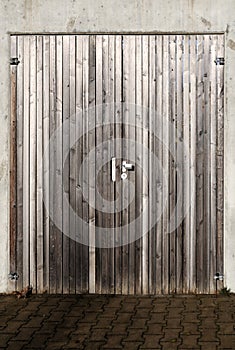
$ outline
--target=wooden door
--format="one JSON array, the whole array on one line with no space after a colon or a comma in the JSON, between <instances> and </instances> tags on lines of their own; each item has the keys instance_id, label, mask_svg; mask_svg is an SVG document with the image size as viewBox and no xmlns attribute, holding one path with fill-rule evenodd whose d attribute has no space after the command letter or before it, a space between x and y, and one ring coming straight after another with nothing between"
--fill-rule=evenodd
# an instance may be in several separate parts
<instances>
[{"instance_id":1,"label":"wooden door","mask_svg":"<svg viewBox=\"0 0 235 350\"><path fill-rule=\"evenodd\" d=\"M19 274L16 289L32 283L36 292L65 293L155 294L170 293L209 293L215 290L214 273L223 273L223 134L224 104L224 35L39 35L15 36L11 38L11 57L19 60L12 60L11 77L11 217L11 271Z\"/></svg>"}]
</instances>

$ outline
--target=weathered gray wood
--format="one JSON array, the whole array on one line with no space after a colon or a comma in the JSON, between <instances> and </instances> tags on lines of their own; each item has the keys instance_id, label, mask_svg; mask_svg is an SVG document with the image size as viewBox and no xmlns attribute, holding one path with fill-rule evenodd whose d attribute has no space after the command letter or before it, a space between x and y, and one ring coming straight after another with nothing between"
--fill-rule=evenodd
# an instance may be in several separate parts
<instances>
[{"instance_id":1,"label":"weathered gray wood","mask_svg":"<svg viewBox=\"0 0 235 350\"><path fill-rule=\"evenodd\" d=\"M82 162L88 154L88 119L89 97L89 35L85 35L83 38L83 145ZM83 263L82 261L83 269L82 275L83 283L83 290L89 290L89 247L87 246L83 251ZM87 224L89 221L89 204L86 200L83 193L82 207L83 205L83 235L85 240L89 242L89 230ZM83 192L85 189L85 195L87 195L85 188L88 189L88 174L89 168L88 170L88 164L85 166L83 166L82 177L82 186Z\"/></svg>"},{"instance_id":2,"label":"weathered gray wood","mask_svg":"<svg viewBox=\"0 0 235 350\"><path fill-rule=\"evenodd\" d=\"M211 238L210 231L211 230L210 219L211 212L210 209L211 204L210 203L211 186L210 181L211 166L210 151L210 126L211 124L209 110L209 84L208 79L209 71L210 67L209 36L204 36L203 39L204 43L203 66L203 87L204 85L203 94L203 104L204 116L203 120L204 154L204 175L203 173L204 181L204 204L205 208L204 213L204 220L206 235L204 233L204 274L205 282L204 289L209 291L210 285L210 281L212 280L213 276L210 275L210 242Z\"/></svg>"},{"instance_id":3,"label":"weathered gray wood","mask_svg":"<svg viewBox=\"0 0 235 350\"><path fill-rule=\"evenodd\" d=\"M128 135L127 150L126 154L128 162L135 164L135 141L135 127L136 123L135 108L135 95L136 91L135 88L136 84L135 75L135 55L133 54L135 51L135 36L130 36L127 44L128 46L127 50L128 50L129 59L127 63L126 72L128 75L128 86L126 89L126 96L124 95L127 110L126 113L126 122L129 124L128 129ZM135 262L135 242L129 243L128 252L129 256L128 263L128 277L129 281L128 286L128 294L135 294L135 271L136 267ZM128 201L129 205L128 210L128 223L131 224L135 219L135 192L133 196L133 200L131 200L131 191L129 185ZM133 188L135 187L135 171L128 171L128 180ZM131 232L129 226L128 233L129 239L131 236ZM124 85L125 88L126 79Z\"/></svg>"},{"instance_id":4,"label":"weathered gray wood","mask_svg":"<svg viewBox=\"0 0 235 350\"><path fill-rule=\"evenodd\" d=\"M171 219L175 213L176 195L176 191L175 176L176 176L175 165L176 160L175 157L176 145L175 141L176 117L176 98L175 100L176 90L176 36L169 36L169 67L170 75L169 79L170 99L169 112L170 130L169 135L170 139L169 142L170 146L169 165L169 214ZM175 293L176 291L176 235L175 230L169 233L170 252L169 263L170 264L169 279L170 284L169 289L170 293Z\"/></svg>"},{"instance_id":5,"label":"weathered gray wood","mask_svg":"<svg viewBox=\"0 0 235 350\"><path fill-rule=\"evenodd\" d=\"M182 35L177 35L176 50L176 61L177 69L176 78L177 82L176 101L177 121L176 119L177 139L176 161L177 167L176 173L177 191L176 193L177 199L182 205L177 206L176 214L178 218L183 216L183 154L182 150L183 132L183 110L182 99L183 83L182 78L183 66L183 62L182 58L183 52ZM176 250L177 277L176 278L176 293L182 293L183 287L183 258L182 254L183 244L183 226L181 222L177 227Z\"/></svg>"},{"instance_id":6,"label":"weathered gray wood","mask_svg":"<svg viewBox=\"0 0 235 350\"><path fill-rule=\"evenodd\" d=\"M224 140L224 67L225 66L221 65L217 67L217 154L217 215L217 219L216 223L217 231L217 261L216 268L217 266L217 271L223 273L223 251L224 253L223 237L224 205L224 179ZM217 53L218 57L224 57L224 36L218 34L218 42Z\"/></svg>"},{"instance_id":7,"label":"weathered gray wood","mask_svg":"<svg viewBox=\"0 0 235 350\"><path fill-rule=\"evenodd\" d=\"M23 116L24 120L24 125L23 156L23 285L27 285L30 283L29 278L29 38L27 35L24 39L24 75L23 79L24 83L24 104L23 108L24 114Z\"/></svg>"},{"instance_id":8,"label":"weathered gray wood","mask_svg":"<svg viewBox=\"0 0 235 350\"><path fill-rule=\"evenodd\" d=\"M37 291L43 293L43 277L44 261L43 257L44 253L43 246L43 168L42 164L43 154L43 88L42 84L43 80L43 37L38 35L37 40L37 54L36 58L37 66L37 78L36 80L37 84L36 88L37 94L37 110L36 141L36 167L37 171L36 176L36 224L37 240L36 238L37 246L37 265L36 269L37 281Z\"/></svg>"},{"instance_id":9,"label":"weathered gray wood","mask_svg":"<svg viewBox=\"0 0 235 350\"><path fill-rule=\"evenodd\" d=\"M190 92L189 96L190 100L190 152L189 156L190 166L190 198L191 202L190 207L190 272L189 270L190 278L190 286L189 284L190 291L195 292L196 288L196 200L195 202L196 196L196 138L196 43L195 36L190 36Z\"/></svg>"},{"instance_id":10,"label":"weathered gray wood","mask_svg":"<svg viewBox=\"0 0 235 350\"><path fill-rule=\"evenodd\" d=\"M71 146L69 155L70 165L69 187L70 209L70 223L70 235L69 270L69 292L74 294L76 289L76 242L74 238L75 229L75 220L74 211L76 203L76 165L77 159L76 148L76 144L74 144L70 141L70 146ZM75 100L76 96L76 86L75 75L76 59L75 57L76 53L75 40L75 36L70 36L69 39L70 50L69 53L69 60L70 74L69 78L70 82L69 84L70 90L69 111L70 117L70 140L75 140L76 138L76 104Z\"/></svg>"},{"instance_id":11,"label":"weathered gray wood","mask_svg":"<svg viewBox=\"0 0 235 350\"><path fill-rule=\"evenodd\" d=\"M155 231L153 226L152 228L152 224L154 220L155 212L156 206L155 208L156 198L155 199L156 188L154 183L155 173L155 167L153 154L154 150L154 144L155 140L154 135L156 116L156 103L155 99L156 93L155 65L156 63L155 40L155 36L153 35L149 37L149 108L149 146L148 144L149 152L148 156L149 160L148 176L149 196L149 248L148 246L149 254L149 293L153 294L155 287L155 268L156 270L155 261Z\"/></svg>"},{"instance_id":12,"label":"weathered gray wood","mask_svg":"<svg viewBox=\"0 0 235 350\"><path fill-rule=\"evenodd\" d=\"M89 227L89 293L95 293L95 190L96 186L95 165L95 160L92 156L89 165ZM89 120L88 147L88 152L91 152L95 146L95 128L96 124L95 113L95 54L95 36L91 36L89 43L89 106L89 111L88 116Z\"/></svg>"},{"instance_id":13,"label":"weathered gray wood","mask_svg":"<svg viewBox=\"0 0 235 350\"><path fill-rule=\"evenodd\" d=\"M148 265L148 235L149 225L148 216L149 206L148 171L149 162L148 157L144 151L144 149L148 149L149 145L149 134L148 136L149 122L148 105L149 97L148 92L149 76L149 67L148 63L149 51L149 38L146 34L143 37L143 54L142 79L143 89L142 93L143 95L142 99L143 109L143 137L142 141L143 145L143 168L144 172L142 182L143 180L143 197L142 201L143 209L143 224L142 229L145 233L142 238L142 293L146 294L149 292Z\"/></svg>"},{"instance_id":14,"label":"weathered gray wood","mask_svg":"<svg viewBox=\"0 0 235 350\"><path fill-rule=\"evenodd\" d=\"M76 36L76 139L78 138L76 145L76 214L81 221L83 214L83 204L82 184L80 178L80 173L82 161L83 144L82 140L83 120L83 116L82 112L83 108L83 37L83 35ZM76 225L76 237L80 241L76 243L76 293L80 293L87 292L86 286L83 282L83 270L84 256L84 252L86 257L87 247L82 245L81 243L83 236L82 225Z\"/></svg>"},{"instance_id":15,"label":"weathered gray wood","mask_svg":"<svg viewBox=\"0 0 235 350\"><path fill-rule=\"evenodd\" d=\"M169 174L169 111L169 53L168 36L164 36L163 39L163 84L162 101L163 107L162 111L163 125L163 138L164 142L163 151L163 167L164 173ZM164 259L163 260L163 269L162 273L163 283L162 289L163 293L169 293L169 231L168 233L169 225L169 200L168 202L169 191L168 180L163 187L163 229L162 246Z\"/></svg>"},{"instance_id":16,"label":"weathered gray wood","mask_svg":"<svg viewBox=\"0 0 235 350\"><path fill-rule=\"evenodd\" d=\"M183 252L184 257L183 272L183 278L184 282L183 287L183 292L188 294L189 288L189 269L190 261L189 263L190 255L189 247L190 237L190 216L189 212L190 202L190 183L189 170L190 172L189 163L189 142L190 138L189 121L189 67L189 48L188 35L183 37L184 42L183 44L184 54L184 58L183 65L184 63L183 80L183 128L184 164L184 173L183 177L184 185L184 209L185 213L184 222L184 229Z\"/></svg>"},{"instance_id":17,"label":"weathered gray wood","mask_svg":"<svg viewBox=\"0 0 235 350\"><path fill-rule=\"evenodd\" d=\"M49 69L50 61L49 57L50 49L50 38L50 36L43 37L43 88L42 92L43 96L43 147L44 145L43 154L43 208L44 212L43 223L43 241L44 259L43 280L44 278L43 286L43 290L49 292L49 278L50 274L49 265L50 257L49 259L50 239L50 221L48 209L49 209L50 191L50 160L49 162L50 155L50 151L48 145L49 140L50 136L50 109L49 105L50 101L50 85L49 76L50 78Z\"/></svg>"},{"instance_id":18,"label":"weathered gray wood","mask_svg":"<svg viewBox=\"0 0 235 350\"><path fill-rule=\"evenodd\" d=\"M36 289L36 232L36 37L32 36L30 39L30 92L29 101L30 105L29 109L30 125L29 138L30 136L29 149L29 202L30 200L29 209L30 213L29 220L29 231L30 239L29 237L30 249L30 284Z\"/></svg>"},{"instance_id":19,"label":"weathered gray wood","mask_svg":"<svg viewBox=\"0 0 235 350\"><path fill-rule=\"evenodd\" d=\"M213 292L215 287L213 276L216 271L223 272L223 112L224 102L223 81L224 67L214 63L216 57L223 57L224 51L223 35L157 35L129 36L99 35L43 36L12 37L12 55L19 57L20 63L17 68L17 78L12 85L12 104L16 96L17 116L17 233L11 220L11 241L17 245L17 257L11 259L12 266L24 277L16 284L18 289L30 283L41 292L46 289L51 293L116 293L121 294L202 292ZM148 231L146 235L137 241L125 246L116 248L94 248L95 243L99 244L95 234L99 227L115 228L117 234L130 235L130 228L124 228L144 212L143 216L136 226L136 237ZM119 167L123 159L134 162L136 167L134 172L128 172L128 178L135 188L134 201L130 203L131 187L124 187L124 181L119 180L120 172L117 168L117 181L112 183L110 173L110 159L122 151L122 157L116 161ZM180 215L184 208L185 218L175 231L169 233L169 220L173 214ZM81 226L61 200L64 190L71 207L84 222ZM53 141L53 133L67 120L70 127L60 129L59 137ZM85 162L80 175L82 163L95 146L95 159ZM119 212L121 204L112 204L119 194L122 204L129 202L129 206ZM120 145L104 142L123 137L122 150L116 149ZM75 231L79 241L86 240L90 242L90 248L73 240ZM69 140L74 140L81 132L83 136L70 148ZM110 201L110 207L116 214L107 213L104 204ZM175 214L176 201L182 199L183 203ZM137 150L132 141L142 144L142 151ZM49 206L55 220L50 219L47 210ZM51 149L46 149L50 138L52 145ZM98 192L103 200L98 203ZM63 227L64 234L56 227ZM111 244L102 237L104 244ZM147 157L144 148L150 150ZM157 216L159 221L152 227ZM156 153L157 162L151 152Z\"/></svg>"},{"instance_id":20,"label":"weathered gray wood","mask_svg":"<svg viewBox=\"0 0 235 350\"><path fill-rule=\"evenodd\" d=\"M143 163L142 148L140 149L142 142L143 133L142 126L143 121L142 116L142 36L136 36L135 64L136 94L136 142L138 146L138 149L136 149L136 156L135 179L135 199L136 209L135 211L136 219L141 217L142 213L142 192L143 184L142 180L143 168ZM136 294L142 294L142 240L143 239L139 238L136 242L135 263L136 267L135 276L135 290ZM141 237L142 227L142 219L140 219L136 224L135 228L137 237Z\"/></svg>"},{"instance_id":21,"label":"weathered gray wood","mask_svg":"<svg viewBox=\"0 0 235 350\"><path fill-rule=\"evenodd\" d=\"M56 93L56 77L55 54L55 36L50 36L49 59L49 89L50 93L49 100L49 126L50 134L49 134L51 146L49 151L54 153L51 155L50 153L50 161L49 165L50 169L49 174L50 174L49 183L49 202L50 212L54 214L55 206L54 195L55 197L55 187L56 189L54 178L56 170L56 146L55 141L52 137L56 127L55 122L56 124L56 103L55 99ZM49 293L57 293L57 285L56 281L57 267L56 244L56 228L54 222L50 217L50 223L49 246Z\"/></svg>"},{"instance_id":22,"label":"weathered gray wood","mask_svg":"<svg viewBox=\"0 0 235 350\"><path fill-rule=\"evenodd\" d=\"M11 108L10 131L10 271L14 273L16 270L17 264L16 257L17 241L17 67L13 65L11 68L11 74L10 78L11 82ZM12 37L11 42L11 57L17 57L17 37Z\"/></svg>"},{"instance_id":23,"label":"weathered gray wood","mask_svg":"<svg viewBox=\"0 0 235 350\"><path fill-rule=\"evenodd\" d=\"M63 36L63 89L63 102L62 106L63 114L63 136L62 140L63 168L63 191L67 197L67 198L70 203L70 193L69 189L70 181L70 155L69 157L70 149L70 85L70 45L69 36ZM63 293L69 293L70 265L69 257L70 245L70 239L68 235L70 231L70 223L69 210L66 204L63 201L63 232L65 231L68 233L63 235Z\"/></svg>"},{"instance_id":24,"label":"weathered gray wood","mask_svg":"<svg viewBox=\"0 0 235 350\"><path fill-rule=\"evenodd\" d=\"M203 242L204 232L204 203L203 184L204 180L203 176L204 154L203 155L204 146L203 123L203 119L204 115L203 110L203 39L201 36L197 36L197 175L197 186L196 190L197 196L196 203L197 213L196 218L197 216L197 291L200 293L204 292L204 276L203 272L204 270L203 260L204 248Z\"/></svg>"},{"instance_id":25,"label":"weathered gray wood","mask_svg":"<svg viewBox=\"0 0 235 350\"><path fill-rule=\"evenodd\" d=\"M101 107L103 100L103 83L102 70L103 54L102 50L103 46L103 40L102 36L97 36L96 39L96 100L96 106L97 104L96 113L96 123L98 127L96 131L96 174L97 192L101 195L96 197L96 220L98 227L102 225L102 213L97 204L102 204L102 198L101 200L103 186L102 179L102 173L101 169L102 159L102 107ZM101 280L102 276L101 277L102 271L102 250L96 247L96 293L101 293L102 284ZM99 242L99 238L97 238L96 243L98 246Z\"/></svg>"},{"instance_id":26,"label":"weathered gray wood","mask_svg":"<svg viewBox=\"0 0 235 350\"><path fill-rule=\"evenodd\" d=\"M16 149L17 157L17 181L16 185L17 195L17 249L16 253L17 255L17 272L20 277L17 283L17 289L22 291L23 285L23 278L22 280L23 272L23 99L24 95L23 76L24 62L23 64L24 56L24 37L18 37L17 56L21 64L18 65L17 70L17 151Z\"/></svg>"},{"instance_id":27,"label":"weathered gray wood","mask_svg":"<svg viewBox=\"0 0 235 350\"><path fill-rule=\"evenodd\" d=\"M122 135L122 128L121 124L122 120L122 65L122 36L115 36L115 58L114 75L115 101L114 122L116 123L114 127L114 134L116 139L121 139ZM121 232L121 224L122 226L121 217L121 202L122 204L121 195L121 181L119 177L114 185L114 200L119 202L115 204L115 244L118 240L119 235ZM114 251L114 260L115 268L114 272L115 284L115 294L122 294L122 247L116 247ZM121 146L115 143L114 155L117 155L120 150L119 147ZM115 170L118 172L118 169Z\"/></svg>"}]
</instances>

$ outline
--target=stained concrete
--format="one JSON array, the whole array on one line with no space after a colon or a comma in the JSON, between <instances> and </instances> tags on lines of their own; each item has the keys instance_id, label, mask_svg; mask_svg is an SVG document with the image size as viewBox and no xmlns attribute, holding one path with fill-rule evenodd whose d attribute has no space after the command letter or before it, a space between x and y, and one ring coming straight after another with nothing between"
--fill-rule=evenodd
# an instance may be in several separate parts
<instances>
[{"instance_id":1,"label":"stained concrete","mask_svg":"<svg viewBox=\"0 0 235 350\"><path fill-rule=\"evenodd\" d=\"M226 36L226 62L225 66L226 84L225 143L225 224L224 228L225 238L225 283L235 292L235 236L234 232L235 222L235 122L235 52L234 48L235 36L235 22L234 18L235 4L234 0L153 0L93 0L82 1L70 0L66 1L44 0L11 0L5 1L1 0L0 7L0 94L1 98L0 111L0 138L1 142L0 163L0 291L4 292L14 287L8 281L7 276L9 272L9 220L8 216L9 184L9 108L10 104L9 81L9 60L10 54L9 39L10 33L68 33L91 32L164 32L201 33L224 32Z\"/></svg>"}]
</instances>

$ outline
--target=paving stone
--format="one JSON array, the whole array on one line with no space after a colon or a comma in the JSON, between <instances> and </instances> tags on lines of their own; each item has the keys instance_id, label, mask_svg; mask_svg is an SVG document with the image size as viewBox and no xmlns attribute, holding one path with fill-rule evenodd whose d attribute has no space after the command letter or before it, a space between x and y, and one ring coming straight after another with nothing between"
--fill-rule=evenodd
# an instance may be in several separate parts
<instances>
[{"instance_id":1,"label":"paving stone","mask_svg":"<svg viewBox=\"0 0 235 350\"><path fill-rule=\"evenodd\" d=\"M219 325L218 323L219 329L218 334L226 335L227 334L231 334L231 335L235 333L235 328L234 323L220 323Z\"/></svg>"},{"instance_id":2,"label":"paving stone","mask_svg":"<svg viewBox=\"0 0 235 350\"><path fill-rule=\"evenodd\" d=\"M124 350L135 350L139 349L139 347L144 343L140 342L136 342L132 341L133 342L123 342L122 345Z\"/></svg>"},{"instance_id":3,"label":"paving stone","mask_svg":"<svg viewBox=\"0 0 235 350\"><path fill-rule=\"evenodd\" d=\"M192 323L187 323L183 322L182 325L183 328L182 329L181 334L186 335L200 335L200 332L198 328L198 324Z\"/></svg>"},{"instance_id":4,"label":"paving stone","mask_svg":"<svg viewBox=\"0 0 235 350\"><path fill-rule=\"evenodd\" d=\"M92 323L81 323L79 322L77 326L73 332L71 333L76 334L88 334L90 332L92 325Z\"/></svg>"},{"instance_id":5,"label":"paving stone","mask_svg":"<svg viewBox=\"0 0 235 350\"><path fill-rule=\"evenodd\" d=\"M209 319L204 319L200 321L200 323L199 328L202 329L217 329L218 327L216 323L216 321L217 320L213 319L207 318Z\"/></svg>"},{"instance_id":6,"label":"paving stone","mask_svg":"<svg viewBox=\"0 0 235 350\"><path fill-rule=\"evenodd\" d=\"M223 348L230 348L235 349L235 334L231 335L218 335L218 337L220 341L220 347Z\"/></svg>"},{"instance_id":7,"label":"paving stone","mask_svg":"<svg viewBox=\"0 0 235 350\"><path fill-rule=\"evenodd\" d=\"M107 349L122 349L122 343L121 345L123 338L123 336L119 335L110 335L107 340L106 344L102 346L102 348Z\"/></svg>"},{"instance_id":8,"label":"paving stone","mask_svg":"<svg viewBox=\"0 0 235 350\"><path fill-rule=\"evenodd\" d=\"M179 338L179 336L181 329L163 329L163 336L161 341L166 342L177 342Z\"/></svg>"},{"instance_id":9,"label":"paving stone","mask_svg":"<svg viewBox=\"0 0 235 350\"><path fill-rule=\"evenodd\" d=\"M130 329L133 328L139 328L144 329L142 328L147 328L147 326L146 319L134 319L129 327Z\"/></svg>"},{"instance_id":10,"label":"paving stone","mask_svg":"<svg viewBox=\"0 0 235 350\"><path fill-rule=\"evenodd\" d=\"M9 350L22 350L27 348L27 345L28 343L24 341L9 341L7 345Z\"/></svg>"},{"instance_id":11,"label":"paving stone","mask_svg":"<svg viewBox=\"0 0 235 350\"><path fill-rule=\"evenodd\" d=\"M48 335L44 334L35 334L30 342L29 341L28 347L34 349L40 347L41 347L41 349L45 348L45 344L48 340Z\"/></svg>"},{"instance_id":12,"label":"paving stone","mask_svg":"<svg viewBox=\"0 0 235 350\"><path fill-rule=\"evenodd\" d=\"M112 327L112 323L113 319L109 319L101 318L101 320L100 318L94 326L93 324L93 329L100 328L111 329Z\"/></svg>"},{"instance_id":13,"label":"paving stone","mask_svg":"<svg viewBox=\"0 0 235 350\"><path fill-rule=\"evenodd\" d=\"M61 311L54 311L47 320L49 322L61 322L64 315L65 314Z\"/></svg>"},{"instance_id":14,"label":"paving stone","mask_svg":"<svg viewBox=\"0 0 235 350\"><path fill-rule=\"evenodd\" d=\"M162 335L146 335L148 336L144 336L144 344L140 347L142 348L146 348L151 349L160 347L160 340L162 337Z\"/></svg>"},{"instance_id":15,"label":"paving stone","mask_svg":"<svg viewBox=\"0 0 235 350\"><path fill-rule=\"evenodd\" d=\"M163 325L160 323L156 324L149 324L147 325L147 329L144 334L163 334Z\"/></svg>"},{"instance_id":16,"label":"paving stone","mask_svg":"<svg viewBox=\"0 0 235 350\"><path fill-rule=\"evenodd\" d=\"M105 343L103 342L89 342L86 346L85 344L84 350L97 350L102 349Z\"/></svg>"},{"instance_id":17,"label":"paving stone","mask_svg":"<svg viewBox=\"0 0 235 350\"><path fill-rule=\"evenodd\" d=\"M126 342L142 342L144 341L143 336L143 330L139 329L135 329L135 330L133 329L128 331L128 335L125 337L123 337L123 341Z\"/></svg>"},{"instance_id":18,"label":"paving stone","mask_svg":"<svg viewBox=\"0 0 235 350\"><path fill-rule=\"evenodd\" d=\"M116 334L125 335L127 334L128 325L126 324L114 324L112 328L108 331L112 334Z\"/></svg>"},{"instance_id":19,"label":"paving stone","mask_svg":"<svg viewBox=\"0 0 235 350\"><path fill-rule=\"evenodd\" d=\"M30 341L31 337L32 337L33 333L35 333L36 330L37 332L37 328L21 328L19 331L19 333L11 339L25 341Z\"/></svg>"},{"instance_id":20,"label":"paving stone","mask_svg":"<svg viewBox=\"0 0 235 350\"><path fill-rule=\"evenodd\" d=\"M202 332L202 333L199 339L199 342L217 342L218 340L217 335L215 331L211 329L209 332L209 330Z\"/></svg>"},{"instance_id":21,"label":"paving stone","mask_svg":"<svg viewBox=\"0 0 235 350\"><path fill-rule=\"evenodd\" d=\"M46 349L51 350L55 350L64 349L65 345L66 345L67 341L62 342L62 341L60 342L48 342L46 345Z\"/></svg>"},{"instance_id":22,"label":"paving stone","mask_svg":"<svg viewBox=\"0 0 235 350\"><path fill-rule=\"evenodd\" d=\"M155 323L162 323L160 324L166 323L165 319L166 315L165 313L151 313L150 315L150 319L148 320L148 324Z\"/></svg>"},{"instance_id":23,"label":"paving stone","mask_svg":"<svg viewBox=\"0 0 235 350\"><path fill-rule=\"evenodd\" d=\"M215 350L219 349L218 347L218 343L216 342L217 343L209 342L205 342L203 343L204 342L200 343L200 349L203 350ZM225 350L229 350L228 348ZM231 350L233 350L232 348Z\"/></svg>"},{"instance_id":24,"label":"paving stone","mask_svg":"<svg viewBox=\"0 0 235 350\"><path fill-rule=\"evenodd\" d=\"M200 348L199 344L198 343L199 336L197 335L181 335L182 342L182 346L185 348L190 349L190 350L194 348ZM204 350L204 347L203 349ZM205 349L206 350L206 347Z\"/></svg>"},{"instance_id":25,"label":"paving stone","mask_svg":"<svg viewBox=\"0 0 235 350\"><path fill-rule=\"evenodd\" d=\"M181 324L182 322L182 320L178 318L167 319L166 317L166 324L165 328L171 328L169 329L176 328L182 328Z\"/></svg>"},{"instance_id":26,"label":"paving stone","mask_svg":"<svg viewBox=\"0 0 235 350\"><path fill-rule=\"evenodd\" d=\"M114 323L130 323L131 321L131 319L133 315L130 313L119 313L121 314L117 314Z\"/></svg>"},{"instance_id":27,"label":"paving stone","mask_svg":"<svg viewBox=\"0 0 235 350\"><path fill-rule=\"evenodd\" d=\"M89 336L89 341L104 341L105 339L106 333L107 333L106 329L95 329L97 330L93 330Z\"/></svg>"},{"instance_id":28,"label":"paving stone","mask_svg":"<svg viewBox=\"0 0 235 350\"><path fill-rule=\"evenodd\" d=\"M6 346L8 342L12 337L14 335L10 334L1 334L0 339L0 348L2 348L6 347Z\"/></svg>"}]
</instances>

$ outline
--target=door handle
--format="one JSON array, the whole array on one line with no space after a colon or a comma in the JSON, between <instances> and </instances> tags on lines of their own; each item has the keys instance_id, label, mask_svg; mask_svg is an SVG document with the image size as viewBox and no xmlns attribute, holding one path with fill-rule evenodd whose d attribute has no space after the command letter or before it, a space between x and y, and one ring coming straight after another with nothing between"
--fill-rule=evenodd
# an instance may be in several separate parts
<instances>
[{"instance_id":1,"label":"door handle","mask_svg":"<svg viewBox=\"0 0 235 350\"><path fill-rule=\"evenodd\" d=\"M116 180L116 159L114 156L111 160L111 177L113 182L117 181Z\"/></svg>"}]
</instances>

